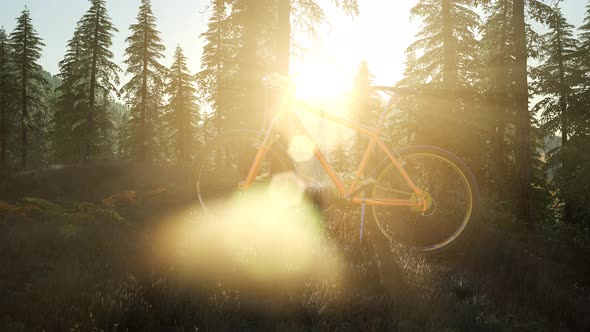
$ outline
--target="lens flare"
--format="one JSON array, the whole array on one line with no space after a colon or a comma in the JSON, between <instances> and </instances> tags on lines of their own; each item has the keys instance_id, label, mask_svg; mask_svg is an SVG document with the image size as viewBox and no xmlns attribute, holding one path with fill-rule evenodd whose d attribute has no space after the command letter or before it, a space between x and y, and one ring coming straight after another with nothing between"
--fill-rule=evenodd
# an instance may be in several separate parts
<instances>
[{"instance_id":1,"label":"lens flare","mask_svg":"<svg viewBox=\"0 0 590 332\"><path fill-rule=\"evenodd\" d=\"M245 192L237 192L227 199L219 202L205 213L201 212L186 213L172 217L176 221L161 233L160 249L173 255L176 268L198 283L204 280L216 281L248 288L265 289L265 291L281 291L302 287L310 281L338 283L341 277L342 263L337 251L324 236L321 214L305 199L302 184L293 173L285 173L274 178L269 185L252 188Z\"/></svg>"}]
</instances>

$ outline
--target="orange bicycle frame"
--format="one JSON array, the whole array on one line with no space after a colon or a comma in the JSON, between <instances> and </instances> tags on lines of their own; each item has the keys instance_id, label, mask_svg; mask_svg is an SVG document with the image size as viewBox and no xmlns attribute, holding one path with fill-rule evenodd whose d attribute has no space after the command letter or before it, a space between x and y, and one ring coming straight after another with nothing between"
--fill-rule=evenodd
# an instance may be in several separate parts
<instances>
[{"instance_id":1,"label":"orange bicycle frame","mask_svg":"<svg viewBox=\"0 0 590 332\"><path fill-rule=\"evenodd\" d=\"M354 121L303 104L301 104L305 107L297 108L305 112L313 114L322 118L370 137L370 140L358 167L354 178L348 190L343 182L335 171L330 163L320 150L301 122L301 121L295 112L289 110L293 115L293 119L295 123L308 139L312 143L314 154L324 170L336 187L340 194L348 199L353 203L377 206L404 206L409 207L424 208L426 204L423 198L421 189L416 186L404 170L401 164L380 137L381 127L388 109L392 106L392 99L382 113L377 127L373 129ZM402 176L408 185L416 195L417 200L407 199L368 198L352 196L355 191L368 163L369 157L376 146L390 159ZM256 156L250 168L246 179L240 187L244 189L248 188L255 180L263 160L275 140L273 139L272 134L275 125L279 118L283 114L279 114L273 118L269 127L266 131L262 142L258 149Z\"/></svg>"}]
</instances>

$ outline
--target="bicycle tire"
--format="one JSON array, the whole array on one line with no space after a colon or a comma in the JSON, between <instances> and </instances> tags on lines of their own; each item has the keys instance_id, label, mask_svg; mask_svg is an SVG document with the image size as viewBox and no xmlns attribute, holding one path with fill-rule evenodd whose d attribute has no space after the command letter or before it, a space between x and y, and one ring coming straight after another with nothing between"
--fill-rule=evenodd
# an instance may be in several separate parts
<instances>
[{"instance_id":1,"label":"bicycle tire","mask_svg":"<svg viewBox=\"0 0 590 332\"><path fill-rule=\"evenodd\" d=\"M240 181L244 181L258 147L261 143L258 132L244 130L229 132L218 136L208 143L196 160L193 176L193 187L195 196L201 206L206 209L209 202L224 198L227 195L238 190ZM279 143L275 143L270 148L266 156L265 163L262 167L273 167L266 170L273 174L294 171L294 165L286 152ZM233 156L227 151L231 148L236 150ZM237 163L230 159L238 157ZM216 160L223 157L223 161ZM226 152L220 152L223 148ZM216 159L214 162L211 158ZM220 166L222 162L224 166Z\"/></svg>"},{"instance_id":2,"label":"bicycle tire","mask_svg":"<svg viewBox=\"0 0 590 332\"><path fill-rule=\"evenodd\" d=\"M415 208L405 207L390 207L372 206L373 219L378 229L388 240L396 242L407 248L424 252L437 252L456 246L473 225L478 210L479 196L477 185L474 176L464 162L448 151L432 146L412 146L398 151L398 160L411 179L429 195L430 201L428 211L419 211ZM390 190L387 195L398 196L389 198L399 198L412 199L413 194L401 176L400 172L388 158L377 169L377 177L372 193L373 198L382 198L386 196L385 189ZM432 165L437 162L448 168L444 170L427 170L426 158L433 160ZM448 228L451 232L432 243L425 242L436 238L435 229L442 232L443 228ZM452 192L443 187L445 182L450 184L452 180L458 187L460 191ZM461 214L461 218L455 218L451 213ZM455 226L450 223L450 219L455 219ZM423 165L418 161L423 158ZM453 204L453 200L451 195L455 195ZM389 188L399 186L397 189Z\"/></svg>"}]
</instances>

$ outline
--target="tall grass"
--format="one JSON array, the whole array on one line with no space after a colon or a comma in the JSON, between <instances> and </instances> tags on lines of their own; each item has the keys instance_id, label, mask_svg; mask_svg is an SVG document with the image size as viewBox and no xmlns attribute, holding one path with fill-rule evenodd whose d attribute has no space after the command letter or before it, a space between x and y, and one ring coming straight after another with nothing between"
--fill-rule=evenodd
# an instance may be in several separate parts
<instances>
[{"instance_id":1,"label":"tall grass","mask_svg":"<svg viewBox=\"0 0 590 332\"><path fill-rule=\"evenodd\" d=\"M590 264L588 252L556 236L520 229L503 216L486 213L473 233L457 250L436 256L423 256L387 242L368 224L368 233L363 242L358 240L360 219L358 211L338 207L325 216L324 232L318 235L333 243L343 262L342 278L336 279L300 278L288 287L269 281L246 280L241 283L228 283L222 279L195 278L178 265L180 251L163 252L158 244L159 231L171 221L162 217L164 210L175 211L177 201L167 205L141 206L119 212L132 226L98 217L76 223L52 215L48 220L38 219L3 219L0 227L0 331L194 331L247 330L308 331L313 330L346 331L590 331ZM28 200L30 204L43 204L59 213L59 206L46 201ZM75 224L75 230L64 231L65 224ZM241 277L240 268L235 268L233 279Z\"/></svg>"}]
</instances>

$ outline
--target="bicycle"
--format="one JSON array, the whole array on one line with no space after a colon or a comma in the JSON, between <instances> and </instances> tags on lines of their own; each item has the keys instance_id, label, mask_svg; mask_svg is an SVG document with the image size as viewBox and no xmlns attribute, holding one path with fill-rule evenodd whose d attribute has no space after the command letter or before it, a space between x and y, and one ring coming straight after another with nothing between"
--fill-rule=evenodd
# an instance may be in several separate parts
<instances>
[{"instance_id":1,"label":"bicycle","mask_svg":"<svg viewBox=\"0 0 590 332\"><path fill-rule=\"evenodd\" d=\"M436 251L448 247L464 233L477 212L478 194L476 181L465 163L448 151L432 146L412 146L396 150L389 149L381 132L387 116L394 108L396 96L409 94L408 90L402 88L375 86L374 90L384 92L390 96L382 111L375 128L371 127L289 98L273 117L268 127L256 132L241 131L224 134L212 140L201 153L196 164L194 183L197 197L201 206L206 209L211 202L231 192L247 190L255 184L269 181L276 174L294 170L295 165L279 141L281 136L276 131L277 124L288 116L289 123L311 141L314 155L335 186L340 196L351 203L361 205L361 240L363 231L366 206L371 207L373 219L378 228L387 239L396 241L406 247L421 251ZM293 106L298 110L310 113L369 137L369 141L348 188L308 133ZM365 174L369 158L378 149L384 157L374 173Z\"/></svg>"}]
</instances>

